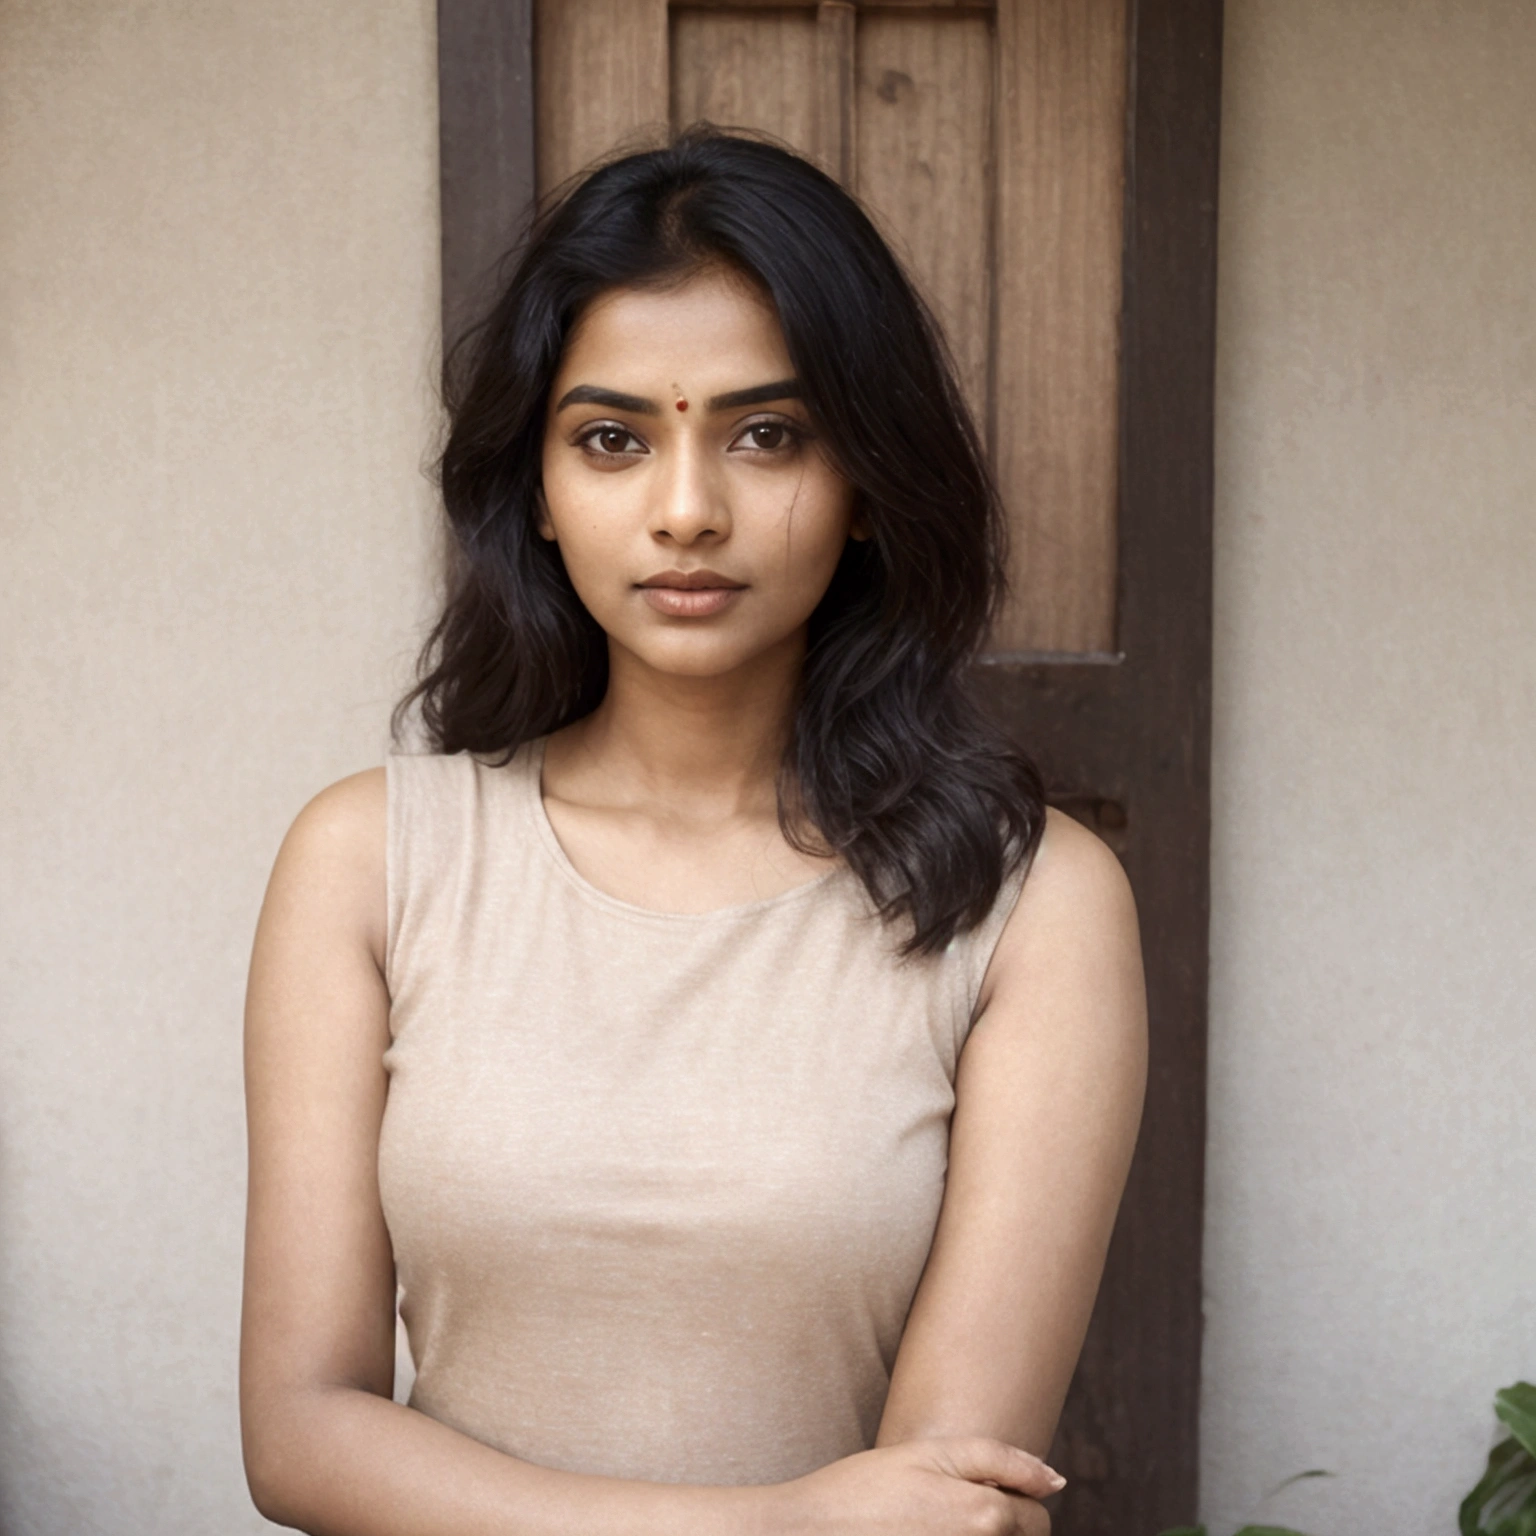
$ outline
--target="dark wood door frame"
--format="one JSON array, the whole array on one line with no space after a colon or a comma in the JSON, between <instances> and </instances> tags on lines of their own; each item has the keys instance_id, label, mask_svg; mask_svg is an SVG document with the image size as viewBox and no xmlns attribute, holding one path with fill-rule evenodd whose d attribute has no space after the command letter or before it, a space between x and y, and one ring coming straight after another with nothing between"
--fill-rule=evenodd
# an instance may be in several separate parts
<instances>
[{"instance_id":1,"label":"dark wood door frame","mask_svg":"<svg viewBox=\"0 0 1536 1536\"><path fill-rule=\"evenodd\" d=\"M1058 1536L1144 1536L1196 1518L1206 1083L1210 789L1212 431L1222 0L1136 0L1131 10L1122 328L1117 661L979 668L978 681L991 708L1044 764L1054 791L1119 850L1137 895L1146 964L1151 1026L1151 1070L1142 1135L1090 1333L1059 1434L1056 1463L1072 1481L1056 1524Z\"/></svg>"},{"instance_id":2,"label":"dark wood door frame","mask_svg":"<svg viewBox=\"0 0 1536 1536\"><path fill-rule=\"evenodd\" d=\"M1045 659L978 666L975 685L995 713L1045 766L1055 797L1097 828L1122 856L1139 900L1153 1034L1144 1129L1093 1322L1053 1455L1071 1483L1055 1515L1057 1536L1143 1536L1194 1519L1197 1492L1206 1064L1206 997L1209 878L1212 449L1217 181L1223 0L1130 0L1121 404L1116 658L1069 663ZM488 279L533 202L535 158L532 0L438 0L444 336L455 337L483 300Z\"/></svg>"},{"instance_id":3,"label":"dark wood door frame","mask_svg":"<svg viewBox=\"0 0 1536 1536\"><path fill-rule=\"evenodd\" d=\"M535 87L533 41L533 0L437 0L439 101L442 316L444 341L451 344L478 315L499 260L512 248L532 208L535 195Z\"/></svg>"}]
</instances>

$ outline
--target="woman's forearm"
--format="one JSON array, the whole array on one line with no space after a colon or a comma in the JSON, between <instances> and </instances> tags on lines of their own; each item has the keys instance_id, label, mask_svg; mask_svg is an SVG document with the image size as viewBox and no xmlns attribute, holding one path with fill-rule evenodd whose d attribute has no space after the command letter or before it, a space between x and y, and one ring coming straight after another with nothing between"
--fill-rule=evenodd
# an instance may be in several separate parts
<instances>
[{"instance_id":1,"label":"woman's forearm","mask_svg":"<svg viewBox=\"0 0 1536 1536\"><path fill-rule=\"evenodd\" d=\"M260 1416L268 1426L249 1436L247 1471L253 1498L265 1518L317 1536L622 1536L774 1536L791 1527L789 1485L739 1488L648 1483L550 1470L505 1455L408 1407L354 1387L296 1390Z\"/></svg>"}]
</instances>

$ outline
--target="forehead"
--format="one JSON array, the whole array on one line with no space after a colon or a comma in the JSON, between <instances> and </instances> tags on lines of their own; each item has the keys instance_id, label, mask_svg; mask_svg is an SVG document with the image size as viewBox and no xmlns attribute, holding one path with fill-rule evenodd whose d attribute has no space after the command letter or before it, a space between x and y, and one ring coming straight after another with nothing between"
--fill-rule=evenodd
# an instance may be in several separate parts
<instances>
[{"instance_id":1,"label":"forehead","mask_svg":"<svg viewBox=\"0 0 1536 1536\"><path fill-rule=\"evenodd\" d=\"M617 370L676 381L685 373L695 380L727 374L734 383L742 372L780 378L792 371L777 314L766 294L750 280L728 270L709 268L678 283L661 288L615 288L600 295L585 310L570 333L557 377L562 381L620 383Z\"/></svg>"}]
</instances>

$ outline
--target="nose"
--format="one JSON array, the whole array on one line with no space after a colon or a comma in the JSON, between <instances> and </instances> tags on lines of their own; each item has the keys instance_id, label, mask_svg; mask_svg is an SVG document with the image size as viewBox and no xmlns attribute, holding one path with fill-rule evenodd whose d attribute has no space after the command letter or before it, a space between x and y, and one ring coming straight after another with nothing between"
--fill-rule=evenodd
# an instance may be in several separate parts
<instances>
[{"instance_id":1,"label":"nose","mask_svg":"<svg viewBox=\"0 0 1536 1536\"><path fill-rule=\"evenodd\" d=\"M707 450L685 432L656 481L650 527L653 537L666 544L687 547L699 542L718 543L730 535L731 521L725 490L716 474Z\"/></svg>"}]
</instances>

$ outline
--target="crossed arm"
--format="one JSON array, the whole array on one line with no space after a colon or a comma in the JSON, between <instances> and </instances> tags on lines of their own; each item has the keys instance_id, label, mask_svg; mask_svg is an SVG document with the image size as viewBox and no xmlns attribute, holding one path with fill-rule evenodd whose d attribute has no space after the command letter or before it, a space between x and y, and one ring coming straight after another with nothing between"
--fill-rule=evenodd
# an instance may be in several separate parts
<instances>
[{"instance_id":1,"label":"crossed arm","mask_svg":"<svg viewBox=\"0 0 1536 1536\"><path fill-rule=\"evenodd\" d=\"M712 1536L715 1532L930 1536L965 1531L1042 1535L1050 1524L1038 1501L1057 1486L1043 1463L1088 1320L1139 1121L1145 1071L1144 1002L1134 906L1118 863L1096 838L1054 811L1022 895L997 947L958 1072L947 1187L933 1247L900 1346L876 1448L784 1485L733 1488L649 1484L554 1471L508 1457L393 1400L395 1273L375 1175L389 1018L382 966L385 923L383 771L377 769L332 786L301 812L279 853L258 927L247 1002L246 1059L250 1170L241 1360L241 1410L247 1474L256 1504L269 1519L322 1536Z\"/></svg>"}]
</instances>

